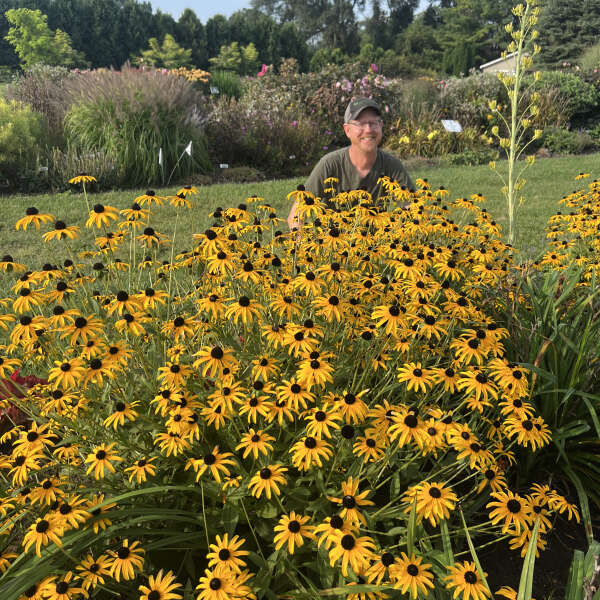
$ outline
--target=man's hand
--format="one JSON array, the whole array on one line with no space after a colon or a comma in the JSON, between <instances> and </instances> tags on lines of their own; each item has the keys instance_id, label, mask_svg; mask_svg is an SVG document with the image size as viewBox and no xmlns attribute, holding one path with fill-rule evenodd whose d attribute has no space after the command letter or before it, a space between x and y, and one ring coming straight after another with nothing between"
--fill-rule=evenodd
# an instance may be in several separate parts
<instances>
[{"instance_id":1,"label":"man's hand","mask_svg":"<svg viewBox=\"0 0 600 600\"><path fill-rule=\"evenodd\" d=\"M290 231L294 231L295 230L299 232L303 225L303 221L297 217L297 201L295 201L291 208L289 215L287 220Z\"/></svg>"}]
</instances>

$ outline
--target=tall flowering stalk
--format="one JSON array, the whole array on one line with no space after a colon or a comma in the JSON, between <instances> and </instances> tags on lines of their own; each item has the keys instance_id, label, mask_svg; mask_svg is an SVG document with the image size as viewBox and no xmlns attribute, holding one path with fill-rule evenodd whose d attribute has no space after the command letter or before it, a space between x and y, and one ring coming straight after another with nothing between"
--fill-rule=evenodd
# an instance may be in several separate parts
<instances>
[{"instance_id":1,"label":"tall flowering stalk","mask_svg":"<svg viewBox=\"0 0 600 600\"><path fill-rule=\"evenodd\" d=\"M507 58L510 53L515 53L515 74L499 72L498 77L505 87L508 95L508 112L504 114L500 105L495 100L489 103L490 110L503 127L496 125L492 128L492 135L497 138L508 159L507 171L505 175L498 171L495 162L490 163L490 167L498 174L503 183L502 191L506 199L509 226L508 239L510 245L514 243L516 227L515 217L517 193L525 186L525 180L521 176L524 171L534 163L534 156L528 156L525 164L519 171L516 167L516 163L530 144L541 136L541 130L535 129L531 137L527 142L526 138L539 111L539 93L533 93L527 100L524 91L524 77L533 64L533 57L540 52L540 46L534 42L540 33L535 29L540 11L539 0L527 0L525 4L521 3L513 8L512 12L516 19L516 25L511 22L505 26L506 31L511 35L512 39L502 57ZM524 202L524 197L519 195L519 206ZM535 72L534 79L539 79L539 72Z\"/></svg>"}]
</instances>

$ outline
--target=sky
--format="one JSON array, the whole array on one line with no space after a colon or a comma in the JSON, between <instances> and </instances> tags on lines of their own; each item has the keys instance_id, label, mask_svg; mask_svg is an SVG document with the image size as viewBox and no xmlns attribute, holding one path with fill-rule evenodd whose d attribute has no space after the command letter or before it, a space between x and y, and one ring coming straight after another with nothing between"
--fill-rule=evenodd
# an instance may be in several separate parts
<instances>
[{"instance_id":1,"label":"sky","mask_svg":"<svg viewBox=\"0 0 600 600\"><path fill-rule=\"evenodd\" d=\"M185 8L191 8L195 13L201 22L205 24L207 20L216 14L221 14L228 17L237 10L250 7L251 0L150 0L154 10L159 9L163 12L170 14L177 20ZM421 8L426 4L425 0L421 0Z\"/></svg>"},{"instance_id":2,"label":"sky","mask_svg":"<svg viewBox=\"0 0 600 600\"><path fill-rule=\"evenodd\" d=\"M234 12L241 9L250 7L250 0L220 0L216 1L204 0L150 0L154 9L160 9L162 12L171 14L177 20L185 8L191 8L202 23L206 23L206 21L216 14L221 14L228 17Z\"/></svg>"}]
</instances>

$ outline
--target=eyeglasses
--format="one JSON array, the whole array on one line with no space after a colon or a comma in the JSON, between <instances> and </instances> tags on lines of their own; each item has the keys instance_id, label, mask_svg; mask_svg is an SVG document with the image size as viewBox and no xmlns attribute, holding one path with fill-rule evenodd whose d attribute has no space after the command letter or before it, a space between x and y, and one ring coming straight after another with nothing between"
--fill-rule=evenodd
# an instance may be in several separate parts
<instances>
[{"instance_id":1,"label":"eyeglasses","mask_svg":"<svg viewBox=\"0 0 600 600\"><path fill-rule=\"evenodd\" d=\"M365 130L368 126L371 129L381 129L383 122L381 119L377 119L377 120L361 122L355 121L349 121L348 124L353 125L361 130Z\"/></svg>"}]
</instances>

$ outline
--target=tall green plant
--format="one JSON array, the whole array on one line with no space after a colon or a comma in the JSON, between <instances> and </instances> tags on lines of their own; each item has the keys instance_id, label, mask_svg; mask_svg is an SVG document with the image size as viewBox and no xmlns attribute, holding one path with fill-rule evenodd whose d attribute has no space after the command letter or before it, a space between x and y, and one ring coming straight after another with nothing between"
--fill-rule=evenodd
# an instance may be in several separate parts
<instances>
[{"instance_id":1,"label":"tall green plant","mask_svg":"<svg viewBox=\"0 0 600 600\"><path fill-rule=\"evenodd\" d=\"M524 92L524 77L532 65L534 56L540 52L540 46L533 41L540 35L535 28L540 11L539 0L526 0L525 4L519 4L512 9L512 13L516 19L516 28L512 21L504 27L513 39L501 57L506 58L514 52L515 68L514 74L499 72L498 77L506 89L508 96L508 107L506 111L494 100L489 103L490 110L502 124L492 127L492 134L498 139L500 147L504 150L507 158L507 173L500 173L495 162L490 163L491 168L499 175L503 183L502 191L506 199L509 228L508 237L509 243L514 243L516 226L516 210L517 196L526 182L521 176L525 169L535 161L533 156L528 157L525 165L518 170L517 162L531 142L541 136L541 130L534 130L531 136L531 125L539 110L537 103L539 95L534 93L526 100ZM523 196L518 197L519 206L524 202Z\"/></svg>"},{"instance_id":2,"label":"tall green plant","mask_svg":"<svg viewBox=\"0 0 600 600\"><path fill-rule=\"evenodd\" d=\"M208 172L211 168L204 137L198 122L202 108L202 98L193 88L192 84L182 78L156 71L139 70L127 67L121 71L99 71L83 74L70 83L69 91L74 102L66 118L66 136L70 148L80 153L101 152L113 157L120 170L120 184L129 186L162 183L163 173L169 173L174 169L173 177L177 179L195 172ZM191 140L193 152L177 162ZM162 155L162 165L158 160Z\"/></svg>"}]
</instances>

